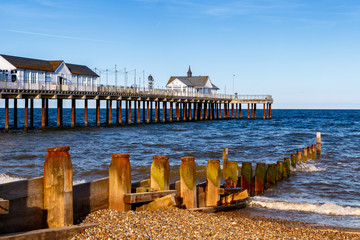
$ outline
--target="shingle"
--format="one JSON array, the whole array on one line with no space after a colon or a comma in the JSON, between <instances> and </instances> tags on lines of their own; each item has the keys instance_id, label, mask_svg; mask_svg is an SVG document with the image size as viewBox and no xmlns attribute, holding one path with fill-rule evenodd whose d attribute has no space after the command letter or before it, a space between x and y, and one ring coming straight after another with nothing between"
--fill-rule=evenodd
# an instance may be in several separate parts
<instances>
[{"instance_id":1,"label":"shingle","mask_svg":"<svg viewBox=\"0 0 360 240\"><path fill-rule=\"evenodd\" d=\"M5 55L0 55L1 56L17 68L26 69L30 69L44 71L54 72L59 66L63 61L47 61L43 60L35 59L20 57Z\"/></svg>"}]
</instances>

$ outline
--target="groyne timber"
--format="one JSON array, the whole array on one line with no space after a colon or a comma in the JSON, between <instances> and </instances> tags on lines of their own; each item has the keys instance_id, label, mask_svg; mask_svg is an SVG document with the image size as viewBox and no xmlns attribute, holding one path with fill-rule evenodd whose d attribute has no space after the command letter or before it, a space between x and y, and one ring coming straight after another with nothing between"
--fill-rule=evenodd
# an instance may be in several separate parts
<instances>
[{"instance_id":1,"label":"groyne timber","mask_svg":"<svg viewBox=\"0 0 360 240\"><path fill-rule=\"evenodd\" d=\"M100 122L100 105L101 101L106 101L106 125L118 124L147 123L190 121L214 120L221 119L239 119L243 118L252 119L257 119L256 109L258 104L263 105L263 119L271 119L271 107L273 100L272 95L238 95L187 93L170 90L155 89L129 88L109 86L91 86L83 88L82 91L77 91L77 88L70 85L62 85L42 86L28 86L22 89L18 89L16 85L3 83L0 86L0 97L4 102L4 131L7 132L10 127L18 128L18 101L24 101L24 130L34 127L34 116L33 118L34 100L41 101L42 114L41 115L41 127L48 127L49 110L49 101L56 101L57 105L57 127L63 127L63 104L64 100L71 100L71 127L75 127L77 121L83 121L84 127L88 126L88 117L96 117L96 127L105 124ZM79 101L84 101L84 120L76 119L76 103ZM89 101L95 101L96 111L96 116L88 116L88 109ZM13 101L13 126L9 126L9 100ZM112 122L112 116L114 101L116 108L116 123ZM241 112L244 104L247 109L247 116Z\"/></svg>"}]
</instances>

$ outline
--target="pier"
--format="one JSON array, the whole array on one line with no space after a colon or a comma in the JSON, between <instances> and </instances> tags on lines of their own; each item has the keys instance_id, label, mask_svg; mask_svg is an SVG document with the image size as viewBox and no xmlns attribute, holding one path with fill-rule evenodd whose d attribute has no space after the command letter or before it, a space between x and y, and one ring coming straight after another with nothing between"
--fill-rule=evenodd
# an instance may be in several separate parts
<instances>
[{"instance_id":1,"label":"pier","mask_svg":"<svg viewBox=\"0 0 360 240\"><path fill-rule=\"evenodd\" d=\"M273 99L271 95L237 95L190 93L173 90L134 88L130 88L100 85L82 86L66 84L50 84L45 82L42 84L19 84L20 80L16 82L10 82L4 81L0 82L0 98L4 103L4 118L4 131L7 132L11 127L15 129L18 128L18 105L19 101L24 101L24 130L34 127L34 100L41 102L41 128L49 127L48 121L49 117L49 100L56 101L57 111L57 127L63 127L63 105L64 100L71 100L71 127L75 127L77 122L83 122L83 126L88 127L88 118L92 117L96 119L96 126L120 124L149 123L214 120L223 119L257 119L257 105L263 106L263 114L262 119L271 119ZM76 119L76 106L79 101L84 101L84 119ZM102 101L106 101L106 123L100 122L100 105ZM88 111L89 101L95 101L96 111L95 116L88 116ZM13 103L13 126L9 125L9 104L11 100ZM116 108L116 122L112 122L113 106ZM247 115L244 114L247 107Z\"/></svg>"}]
</instances>

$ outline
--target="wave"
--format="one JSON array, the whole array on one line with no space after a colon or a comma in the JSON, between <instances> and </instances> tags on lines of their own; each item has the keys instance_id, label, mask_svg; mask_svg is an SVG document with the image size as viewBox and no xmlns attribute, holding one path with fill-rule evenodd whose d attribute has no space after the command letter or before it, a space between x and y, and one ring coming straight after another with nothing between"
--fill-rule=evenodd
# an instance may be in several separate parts
<instances>
[{"instance_id":1,"label":"wave","mask_svg":"<svg viewBox=\"0 0 360 240\"><path fill-rule=\"evenodd\" d=\"M24 178L13 176L8 175L4 173L2 174L0 174L0 184L1 184L17 181L24 180Z\"/></svg>"},{"instance_id":2,"label":"wave","mask_svg":"<svg viewBox=\"0 0 360 240\"><path fill-rule=\"evenodd\" d=\"M343 206L330 202L319 204L304 203L284 201L280 200L274 200L269 198L263 197L257 197L252 198L248 204L252 207L259 207L271 209L276 209L280 210L293 211L310 212L325 215L351 216L360 216L360 207L355 207Z\"/></svg>"},{"instance_id":3,"label":"wave","mask_svg":"<svg viewBox=\"0 0 360 240\"><path fill-rule=\"evenodd\" d=\"M297 164L296 169L291 169L298 172L320 172L325 171L328 169L324 167L319 167L315 165L318 165L313 163L307 162L305 163Z\"/></svg>"}]
</instances>

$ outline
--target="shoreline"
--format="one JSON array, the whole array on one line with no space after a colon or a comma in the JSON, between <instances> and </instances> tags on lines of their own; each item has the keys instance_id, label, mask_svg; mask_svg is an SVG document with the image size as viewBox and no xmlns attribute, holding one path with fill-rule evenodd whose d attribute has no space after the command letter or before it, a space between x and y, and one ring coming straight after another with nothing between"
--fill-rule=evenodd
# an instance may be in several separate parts
<instances>
[{"instance_id":1,"label":"shoreline","mask_svg":"<svg viewBox=\"0 0 360 240\"><path fill-rule=\"evenodd\" d=\"M132 211L124 213L113 210L102 210L89 214L82 223L97 223L98 226L85 230L81 233L76 235L73 239L120 239L190 239L262 239L360 239L360 228L355 231L348 231L351 229L341 229L328 226L318 226L308 223L270 218L249 216L241 210L227 212L211 213L192 212L187 210L170 207L172 208L150 211L142 211L136 212Z\"/></svg>"}]
</instances>

